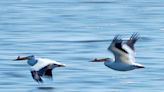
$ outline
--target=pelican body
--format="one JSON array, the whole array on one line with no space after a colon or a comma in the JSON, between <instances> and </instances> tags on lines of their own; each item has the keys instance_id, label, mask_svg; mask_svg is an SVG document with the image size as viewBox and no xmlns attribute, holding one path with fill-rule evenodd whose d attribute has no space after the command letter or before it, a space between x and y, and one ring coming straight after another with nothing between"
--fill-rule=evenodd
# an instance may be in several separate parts
<instances>
[{"instance_id":1,"label":"pelican body","mask_svg":"<svg viewBox=\"0 0 164 92\"><path fill-rule=\"evenodd\" d=\"M135 54L134 45L135 43L139 38L137 33L136 33L132 35L129 40L123 40L119 38L119 35L115 36L112 42L108 48L108 50L112 52L114 54L115 58L115 60L114 60L110 58L97 58L92 61L93 62L104 62L104 65L114 70L121 71L126 71L142 68L143 68L145 67L141 64L135 62Z\"/></svg>"},{"instance_id":2,"label":"pelican body","mask_svg":"<svg viewBox=\"0 0 164 92\"><path fill-rule=\"evenodd\" d=\"M64 67L65 65L60 63L56 61L45 58L35 58L35 57L34 55L30 55L32 56L22 57L18 56L17 59L14 60L27 60L27 62L31 67L31 73L34 80L38 82L43 82L42 78L41 77L45 76L51 78L52 78L52 70L57 67Z\"/></svg>"}]
</instances>

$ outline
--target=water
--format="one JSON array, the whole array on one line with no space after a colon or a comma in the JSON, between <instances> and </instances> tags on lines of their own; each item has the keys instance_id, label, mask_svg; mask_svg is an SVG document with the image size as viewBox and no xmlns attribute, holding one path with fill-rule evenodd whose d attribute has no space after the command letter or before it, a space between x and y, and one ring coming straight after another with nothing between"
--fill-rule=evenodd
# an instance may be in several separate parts
<instances>
[{"instance_id":1,"label":"water","mask_svg":"<svg viewBox=\"0 0 164 92\"><path fill-rule=\"evenodd\" d=\"M0 51L0 79L0 91L3 92L54 92L128 92L140 92L138 91L147 92L160 92L164 89L163 85L164 77L163 71L164 59L163 55L164 51L163 44L164 46L164 0L149 0L145 1L141 0L1 0L0 3ZM103 63L94 63L88 62L96 57L113 57L113 55L106 50L115 34L120 34L127 39L133 32L138 32L141 38L136 45L136 61L145 65L146 68L127 72L120 72L112 70L104 66ZM44 57L53 59L66 64L68 66L64 68L58 68L53 71L54 77L53 75L54 80L52 82L48 81L44 84L38 84L33 80L29 71L30 68L25 61L11 61L19 55L25 56L33 54L39 57Z\"/></svg>"}]
</instances>

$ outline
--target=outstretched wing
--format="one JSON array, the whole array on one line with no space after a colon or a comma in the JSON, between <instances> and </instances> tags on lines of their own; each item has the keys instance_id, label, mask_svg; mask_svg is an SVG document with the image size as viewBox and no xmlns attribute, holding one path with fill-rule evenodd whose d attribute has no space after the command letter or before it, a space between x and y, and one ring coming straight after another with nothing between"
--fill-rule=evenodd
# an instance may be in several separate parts
<instances>
[{"instance_id":1,"label":"outstretched wing","mask_svg":"<svg viewBox=\"0 0 164 92\"><path fill-rule=\"evenodd\" d=\"M138 33L134 33L134 35L133 33L129 40L128 39L126 43L133 51L134 49L134 45L137 41L139 38L139 34Z\"/></svg>"},{"instance_id":2,"label":"outstretched wing","mask_svg":"<svg viewBox=\"0 0 164 92\"><path fill-rule=\"evenodd\" d=\"M119 38L119 35L118 35L116 36L115 36L113 40L112 41L112 42L109 47L108 50L109 50L114 54L115 58L115 62L119 62L129 64L135 61L134 54L134 52L129 45L128 46L126 41Z\"/></svg>"},{"instance_id":3,"label":"outstretched wing","mask_svg":"<svg viewBox=\"0 0 164 92\"><path fill-rule=\"evenodd\" d=\"M64 66L65 65L58 62L48 59L44 58L38 58L37 61L38 61L35 65L31 67L31 71L33 79L39 82L42 82L41 76L42 78L44 76L52 79L53 77L52 70L56 67Z\"/></svg>"},{"instance_id":4,"label":"outstretched wing","mask_svg":"<svg viewBox=\"0 0 164 92\"><path fill-rule=\"evenodd\" d=\"M52 75L52 69L47 69L45 72L45 76L46 76L52 79L53 78Z\"/></svg>"},{"instance_id":5,"label":"outstretched wing","mask_svg":"<svg viewBox=\"0 0 164 92\"><path fill-rule=\"evenodd\" d=\"M35 81L39 82L43 82L43 80L42 80L40 75L39 75L37 71L31 71L32 76Z\"/></svg>"},{"instance_id":6,"label":"outstretched wing","mask_svg":"<svg viewBox=\"0 0 164 92\"><path fill-rule=\"evenodd\" d=\"M46 76L50 78L52 78L52 74L53 64L50 64L40 69L38 72L40 76Z\"/></svg>"},{"instance_id":7,"label":"outstretched wing","mask_svg":"<svg viewBox=\"0 0 164 92\"><path fill-rule=\"evenodd\" d=\"M43 76L45 76L52 79L53 78L52 71L53 67L57 65L54 64L50 64L42 68L37 71L33 70L31 72L33 79L37 81L38 82L42 82L44 81L40 78Z\"/></svg>"}]
</instances>

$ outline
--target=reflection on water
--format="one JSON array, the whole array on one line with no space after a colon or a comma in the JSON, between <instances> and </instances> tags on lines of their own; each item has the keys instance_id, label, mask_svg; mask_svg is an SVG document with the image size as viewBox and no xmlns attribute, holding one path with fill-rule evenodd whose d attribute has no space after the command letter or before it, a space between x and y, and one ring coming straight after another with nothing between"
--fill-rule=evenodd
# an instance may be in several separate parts
<instances>
[{"instance_id":1,"label":"reflection on water","mask_svg":"<svg viewBox=\"0 0 164 92\"><path fill-rule=\"evenodd\" d=\"M42 91L79 92L125 92L129 91L134 92L142 91L147 92L164 90L163 85L163 69L164 61L163 54L164 36L163 26L164 14L163 8L164 1L160 0L156 1L152 0L147 1L137 0L139 1L133 0L92 0L41 0L0 0L0 13L1 11L0 20L0 58L1 62L0 63L0 91L13 92L38 92ZM103 63L92 64L90 61L96 57L108 57L113 58L113 55L106 50L115 34L120 34L126 38L135 32L139 33L141 37L136 45L136 61L145 65L146 68L127 72L118 72L105 67ZM53 74L54 74L53 78L54 80L50 82L46 81L42 86L33 80L30 73L30 68L26 63L26 61L12 61L19 55L25 56L33 54L40 57L44 57L56 60L66 64L68 67L62 68L54 69Z\"/></svg>"},{"instance_id":2,"label":"reflection on water","mask_svg":"<svg viewBox=\"0 0 164 92\"><path fill-rule=\"evenodd\" d=\"M38 89L45 90L50 90L55 88L53 87L38 87Z\"/></svg>"},{"instance_id":3,"label":"reflection on water","mask_svg":"<svg viewBox=\"0 0 164 92\"><path fill-rule=\"evenodd\" d=\"M35 88L31 90L27 91L30 92L45 92L49 91L50 92L54 92L55 90L55 88L53 87L39 87Z\"/></svg>"}]
</instances>

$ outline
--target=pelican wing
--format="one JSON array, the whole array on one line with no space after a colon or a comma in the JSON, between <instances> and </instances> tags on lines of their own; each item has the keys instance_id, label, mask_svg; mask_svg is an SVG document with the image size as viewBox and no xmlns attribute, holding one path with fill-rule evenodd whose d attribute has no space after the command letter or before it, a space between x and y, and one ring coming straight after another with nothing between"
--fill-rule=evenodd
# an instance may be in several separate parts
<instances>
[{"instance_id":1,"label":"pelican wing","mask_svg":"<svg viewBox=\"0 0 164 92\"><path fill-rule=\"evenodd\" d=\"M112 51L115 55L116 54L114 48L116 48L120 50L120 51L124 53L129 53L123 48L122 47L123 40L119 38L119 35L116 35L112 41L112 42L109 47L108 50Z\"/></svg>"},{"instance_id":2,"label":"pelican wing","mask_svg":"<svg viewBox=\"0 0 164 92\"><path fill-rule=\"evenodd\" d=\"M37 71L40 76L46 76L50 78L52 78L52 65L50 65L52 64L48 65L42 68L38 71Z\"/></svg>"},{"instance_id":3,"label":"pelican wing","mask_svg":"<svg viewBox=\"0 0 164 92\"><path fill-rule=\"evenodd\" d=\"M52 79L52 69L47 69L45 72L45 76L46 76Z\"/></svg>"},{"instance_id":4,"label":"pelican wing","mask_svg":"<svg viewBox=\"0 0 164 92\"><path fill-rule=\"evenodd\" d=\"M31 72L33 79L37 81L38 82L43 82L43 79L42 81L41 76L45 76L52 79L52 75L53 77L52 73L52 69L56 66L58 65L55 64L50 64L46 66L42 68L41 67L38 71L32 70Z\"/></svg>"},{"instance_id":5,"label":"pelican wing","mask_svg":"<svg viewBox=\"0 0 164 92\"><path fill-rule=\"evenodd\" d=\"M39 70L44 68L49 65L54 65L52 68L52 69L56 67L54 66L60 65L64 65L60 63L50 59L42 58L37 58L37 62L33 67L32 65L32 70L39 71Z\"/></svg>"},{"instance_id":6,"label":"pelican wing","mask_svg":"<svg viewBox=\"0 0 164 92\"><path fill-rule=\"evenodd\" d=\"M133 63L135 60L134 55L134 51L131 49L132 48L127 45L125 40L120 39L118 35L116 36L115 36L111 44L108 49L109 50L114 54L115 58L115 62L119 62L129 64Z\"/></svg>"},{"instance_id":7,"label":"pelican wing","mask_svg":"<svg viewBox=\"0 0 164 92\"><path fill-rule=\"evenodd\" d=\"M32 76L35 81L39 82L43 82L43 80L42 80L40 75L39 75L37 71L31 71Z\"/></svg>"},{"instance_id":8,"label":"pelican wing","mask_svg":"<svg viewBox=\"0 0 164 92\"><path fill-rule=\"evenodd\" d=\"M137 33L136 33L132 34L132 35L128 41L126 43L133 51L134 49L134 45L137 41L139 38L139 34Z\"/></svg>"},{"instance_id":9,"label":"pelican wing","mask_svg":"<svg viewBox=\"0 0 164 92\"><path fill-rule=\"evenodd\" d=\"M31 71L33 79L39 82L42 82L41 76L45 76L51 78L52 78L52 72L53 68L57 67L61 65L65 65L63 64L62 64L53 60L48 59L44 58L37 58L36 61L37 59L37 63L33 66L31 67Z\"/></svg>"},{"instance_id":10,"label":"pelican wing","mask_svg":"<svg viewBox=\"0 0 164 92\"><path fill-rule=\"evenodd\" d=\"M132 48L130 47L126 44L125 43L122 47L129 53L126 55L127 60L126 63L134 63L135 61L135 54L134 50L130 49Z\"/></svg>"}]
</instances>

